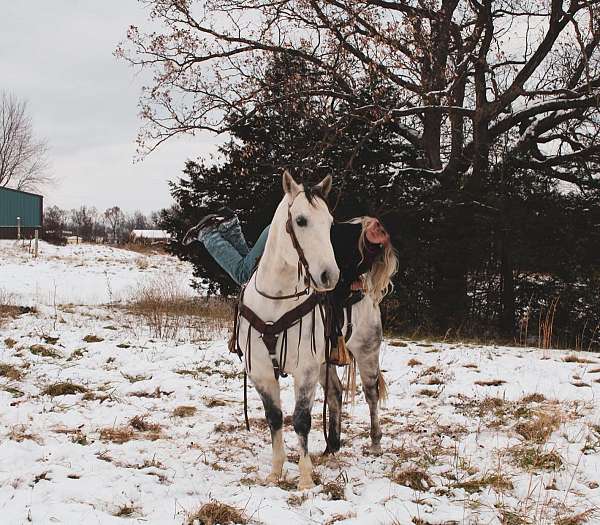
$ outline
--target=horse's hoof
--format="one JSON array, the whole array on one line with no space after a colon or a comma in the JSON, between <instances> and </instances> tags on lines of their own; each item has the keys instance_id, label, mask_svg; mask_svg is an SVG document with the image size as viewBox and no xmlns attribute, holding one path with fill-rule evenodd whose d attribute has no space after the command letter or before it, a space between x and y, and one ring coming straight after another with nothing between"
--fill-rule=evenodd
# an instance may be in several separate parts
<instances>
[{"instance_id":1,"label":"horse's hoof","mask_svg":"<svg viewBox=\"0 0 600 525\"><path fill-rule=\"evenodd\" d=\"M296 489L300 491L309 490L315 487L315 483L314 483L311 478L310 480L300 480Z\"/></svg>"},{"instance_id":2,"label":"horse's hoof","mask_svg":"<svg viewBox=\"0 0 600 525\"><path fill-rule=\"evenodd\" d=\"M382 448L380 444L373 444L369 447L368 452L370 455L379 456L383 454L383 452Z\"/></svg>"},{"instance_id":3,"label":"horse's hoof","mask_svg":"<svg viewBox=\"0 0 600 525\"><path fill-rule=\"evenodd\" d=\"M272 485L276 485L280 481L281 477L282 476L276 473L272 473L267 476L266 480L266 484Z\"/></svg>"}]
</instances>

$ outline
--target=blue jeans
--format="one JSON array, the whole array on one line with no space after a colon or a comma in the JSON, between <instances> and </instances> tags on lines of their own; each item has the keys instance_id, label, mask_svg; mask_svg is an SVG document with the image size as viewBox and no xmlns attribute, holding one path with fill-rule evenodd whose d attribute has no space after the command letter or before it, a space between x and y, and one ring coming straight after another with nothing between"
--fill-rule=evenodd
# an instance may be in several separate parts
<instances>
[{"instance_id":1,"label":"blue jeans","mask_svg":"<svg viewBox=\"0 0 600 525\"><path fill-rule=\"evenodd\" d=\"M264 229L253 247L249 249L241 229L238 219L235 218L203 233L200 240L214 259L232 278L239 285L246 283L251 277L257 261L263 253L269 232L269 225Z\"/></svg>"}]
</instances>

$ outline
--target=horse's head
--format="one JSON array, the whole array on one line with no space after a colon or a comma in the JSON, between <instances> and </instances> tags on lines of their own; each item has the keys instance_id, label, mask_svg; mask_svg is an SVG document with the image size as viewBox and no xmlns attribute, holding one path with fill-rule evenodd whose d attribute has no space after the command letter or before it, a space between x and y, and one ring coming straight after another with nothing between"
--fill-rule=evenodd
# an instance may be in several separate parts
<instances>
[{"instance_id":1,"label":"horse's head","mask_svg":"<svg viewBox=\"0 0 600 525\"><path fill-rule=\"evenodd\" d=\"M275 215L273 224L278 230L281 249L280 254L288 264L294 267L298 264L300 251L306 261L313 286L319 291L326 291L334 288L339 278L339 269L336 262L331 242L330 231L333 219L324 200L331 188L332 178L328 176L316 186L306 189L300 184L296 183L290 174L286 171L283 176L283 187L285 195ZM294 247L294 236L298 246Z\"/></svg>"}]
</instances>

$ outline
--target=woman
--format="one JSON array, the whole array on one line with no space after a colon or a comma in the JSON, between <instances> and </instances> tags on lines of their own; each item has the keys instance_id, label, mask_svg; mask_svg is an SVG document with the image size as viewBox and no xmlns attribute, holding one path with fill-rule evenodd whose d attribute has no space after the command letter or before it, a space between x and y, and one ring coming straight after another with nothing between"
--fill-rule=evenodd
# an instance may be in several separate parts
<instances>
[{"instance_id":1,"label":"woman","mask_svg":"<svg viewBox=\"0 0 600 525\"><path fill-rule=\"evenodd\" d=\"M340 277L336 286L332 293L336 307L336 317L342 321L334 323L337 328L334 341L341 335L340 326L343 322L343 307L353 291L361 290L370 296L377 305L392 287L391 278L397 272L398 263L395 251L392 245L389 232L396 226L390 215L379 218L367 216L355 218L347 222L333 223L331 230L332 244L340 272ZM183 244L188 245L197 240L203 244L214 259L240 286L250 279L258 260L262 254L268 237L269 225L265 228L252 249L248 247L240 226L239 220L233 211L223 207L218 213L206 216L184 236Z\"/></svg>"}]
</instances>

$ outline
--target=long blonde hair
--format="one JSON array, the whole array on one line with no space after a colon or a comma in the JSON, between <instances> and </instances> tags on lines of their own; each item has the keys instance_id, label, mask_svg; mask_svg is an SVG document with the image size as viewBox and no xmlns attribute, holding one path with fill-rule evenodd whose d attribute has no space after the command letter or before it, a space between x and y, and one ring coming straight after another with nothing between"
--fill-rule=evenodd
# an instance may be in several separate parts
<instances>
[{"instance_id":1,"label":"long blonde hair","mask_svg":"<svg viewBox=\"0 0 600 525\"><path fill-rule=\"evenodd\" d=\"M398 260L396 251L392 245L390 240L382 246L384 252L374 262L364 281L364 290L372 299L377 305L381 302L385 295L393 290L393 284L391 279L398 269ZM369 223L373 218L369 216L363 216L352 219L348 222L356 224L360 223L362 227L361 233L359 237L358 246L361 257L361 263L364 258L365 244L367 242L366 235L366 230Z\"/></svg>"}]
</instances>

